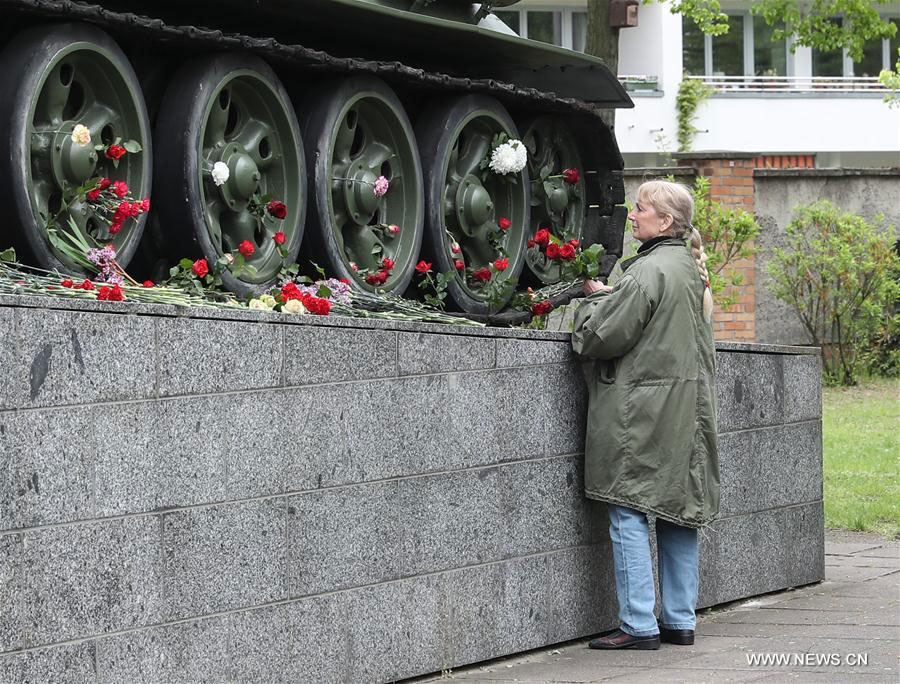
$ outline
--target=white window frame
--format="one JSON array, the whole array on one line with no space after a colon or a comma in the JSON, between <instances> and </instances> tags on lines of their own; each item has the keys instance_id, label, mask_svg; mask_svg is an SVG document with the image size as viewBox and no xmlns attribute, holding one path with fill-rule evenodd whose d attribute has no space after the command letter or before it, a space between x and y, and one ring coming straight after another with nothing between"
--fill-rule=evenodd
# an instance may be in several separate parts
<instances>
[{"instance_id":1,"label":"white window frame","mask_svg":"<svg viewBox=\"0 0 900 684\"><path fill-rule=\"evenodd\" d=\"M586 13L586 7L572 6L530 5L526 8L504 9L496 8L495 11L508 12L517 12L519 16L519 21L520 31L518 35L523 38L528 38L527 12L531 11L536 12L558 12L561 16L560 26L561 36L561 44L558 46L573 50L573 21L572 16L573 12L577 12Z\"/></svg>"},{"instance_id":2,"label":"white window frame","mask_svg":"<svg viewBox=\"0 0 900 684\"><path fill-rule=\"evenodd\" d=\"M755 45L754 24L754 15L748 10L726 10L725 13L729 16L742 16L743 56L743 76L755 76L755 56L754 49ZM713 36L704 33L704 75L708 77L714 76L713 42ZM790 47L793 40L793 36L786 36L785 43L785 76L793 76L795 68L794 56L790 51ZM689 19L682 18L683 23Z\"/></svg>"}]
</instances>

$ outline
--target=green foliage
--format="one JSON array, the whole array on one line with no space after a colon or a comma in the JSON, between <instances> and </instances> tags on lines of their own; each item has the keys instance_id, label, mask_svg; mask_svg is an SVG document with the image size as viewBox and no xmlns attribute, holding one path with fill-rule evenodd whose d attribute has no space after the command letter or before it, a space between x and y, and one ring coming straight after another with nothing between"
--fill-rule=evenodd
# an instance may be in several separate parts
<instances>
[{"instance_id":1,"label":"green foliage","mask_svg":"<svg viewBox=\"0 0 900 684\"><path fill-rule=\"evenodd\" d=\"M714 89L700 80L690 78L685 74L680 84L676 98L676 104L678 127L679 152L689 152L697 130L694 123L699 105L714 93Z\"/></svg>"},{"instance_id":2,"label":"green foliage","mask_svg":"<svg viewBox=\"0 0 900 684\"><path fill-rule=\"evenodd\" d=\"M878 13L877 5L891 5L896 0L779 0L760 0L750 4L750 10L754 15L762 16L769 25L783 24L785 29L776 29L773 34L774 40L781 40L792 34L795 38L790 49L795 50L797 46L805 46L824 51L846 48L854 61L862 60L864 44L869 40L893 37L897 28ZM679 13L695 22L702 32L712 35L721 35L728 32L727 15L721 11L721 3L716 0L672 0L671 13ZM835 17L843 17L843 22L837 23Z\"/></svg>"},{"instance_id":3,"label":"green foliage","mask_svg":"<svg viewBox=\"0 0 900 684\"><path fill-rule=\"evenodd\" d=\"M854 384L862 359L861 352L878 336L886 317L896 317L892 308L900 295L900 282L896 278L899 257L894 248L896 237L894 227L882 228L880 218L873 224L858 216L839 210L824 200L812 205L798 208L796 219L787 226L787 249L776 249L768 271L773 280L771 291L795 311L815 344L821 347L827 381L848 385Z\"/></svg>"},{"instance_id":4,"label":"green foliage","mask_svg":"<svg viewBox=\"0 0 900 684\"><path fill-rule=\"evenodd\" d=\"M751 12L763 17L769 25L784 23L785 30L777 29L773 34L774 40L781 40L791 33L795 39L790 49L795 50L797 46L805 46L824 51L846 48L853 61L861 61L865 43L873 39L892 38L897 28L887 20L879 15L877 6L892 4L895 0L813 0L809 2L798 0L762 0L751 4ZM838 23L835 18L841 16L842 22Z\"/></svg>"},{"instance_id":5,"label":"green foliage","mask_svg":"<svg viewBox=\"0 0 900 684\"><path fill-rule=\"evenodd\" d=\"M701 234L708 259L707 263L714 303L721 308L732 307L736 302L734 287L742 284L743 280L740 272L728 266L736 259L747 259L756 251L749 244L757 237L760 228L753 215L741 209L727 209L709 199L709 182L706 178L698 177L692 190L694 209L692 224Z\"/></svg>"},{"instance_id":6,"label":"green foliage","mask_svg":"<svg viewBox=\"0 0 900 684\"><path fill-rule=\"evenodd\" d=\"M896 105L900 105L900 96L897 95L900 90L900 48L898 48L898 57L893 71L885 69L880 72L879 77L879 81L884 87L890 91L884 96L883 101L891 107Z\"/></svg>"}]
</instances>

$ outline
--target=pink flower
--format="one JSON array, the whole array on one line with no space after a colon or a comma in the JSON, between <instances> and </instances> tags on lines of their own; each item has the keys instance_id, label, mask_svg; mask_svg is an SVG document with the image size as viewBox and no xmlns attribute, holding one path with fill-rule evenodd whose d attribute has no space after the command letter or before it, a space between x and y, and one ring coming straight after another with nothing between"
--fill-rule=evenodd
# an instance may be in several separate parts
<instances>
[{"instance_id":1,"label":"pink flower","mask_svg":"<svg viewBox=\"0 0 900 684\"><path fill-rule=\"evenodd\" d=\"M392 235L396 235L400 233L400 228L397 224L392 224L388 226L388 232L392 234Z\"/></svg>"},{"instance_id":2,"label":"pink flower","mask_svg":"<svg viewBox=\"0 0 900 684\"><path fill-rule=\"evenodd\" d=\"M387 192L389 188L389 182L387 178L383 176L378 176L374 184L374 195L379 198L384 196Z\"/></svg>"},{"instance_id":3,"label":"pink flower","mask_svg":"<svg viewBox=\"0 0 900 684\"><path fill-rule=\"evenodd\" d=\"M128 193L129 189L126 183L119 181L117 181L112 184L112 189L115 195L120 199L124 198Z\"/></svg>"}]
</instances>

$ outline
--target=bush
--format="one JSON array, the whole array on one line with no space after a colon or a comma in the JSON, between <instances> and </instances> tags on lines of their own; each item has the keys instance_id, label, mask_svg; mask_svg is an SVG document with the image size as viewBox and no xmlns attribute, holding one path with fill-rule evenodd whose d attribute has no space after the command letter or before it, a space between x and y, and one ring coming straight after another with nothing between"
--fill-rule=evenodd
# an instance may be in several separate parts
<instances>
[{"instance_id":1,"label":"bush","mask_svg":"<svg viewBox=\"0 0 900 684\"><path fill-rule=\"evenodd\" d=\"M827 381L847 385L855 384L865 350L876 341L881 330L890 330L891 322L896 316L893 308L900 292L900 282L896 279L898 256L894 249L895 233L893 226L883 227L881 217L872 223L850 213L840 211L826 200L797 209L796 219L787 226L788 249L777 249L767 271L774 281L771 288L774 295L789 305L799 317L815 345L820 346Z\"/></svg>"}]
</instances>

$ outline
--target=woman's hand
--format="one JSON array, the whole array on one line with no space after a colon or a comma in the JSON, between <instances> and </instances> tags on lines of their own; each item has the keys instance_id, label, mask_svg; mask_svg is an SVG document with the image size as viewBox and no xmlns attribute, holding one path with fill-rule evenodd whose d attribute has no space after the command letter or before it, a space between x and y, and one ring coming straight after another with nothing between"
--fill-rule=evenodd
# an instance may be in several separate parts
<instances>
[{"instance_id":1,"label":"woman's hand","mask_svg":"<svg viewBox=\"0 0 900 684\"><path fill-rule=\"evenodd\" d=\"M589 295L595 292L610 292L613 288L603 284L596 280L585 280L583 286L583 290L586 295Z\"/></svg>"}]
</instances>

